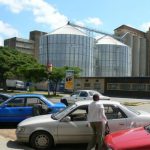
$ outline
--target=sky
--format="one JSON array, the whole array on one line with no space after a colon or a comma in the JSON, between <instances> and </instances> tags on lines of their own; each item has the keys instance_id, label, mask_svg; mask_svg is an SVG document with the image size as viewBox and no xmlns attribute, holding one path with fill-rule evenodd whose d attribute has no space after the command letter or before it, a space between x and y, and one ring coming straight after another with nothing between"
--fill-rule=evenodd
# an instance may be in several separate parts
<instances>
[{"instance_id":1,"label":"sky","mask_svg":"<svg viewBox=\"0 0 150 150\"><path fill-rule=\"evenodd\" d=\"M51 32L56 29L65 25L69 21L76 24L101 31L112 34L114 33L114 29L124 24L145 32L149 30L150 24L150 0L0 0L0 46L3 46L4 39L6 39L14 37L18 37L22 38L29 39L29 32L35 30L46 32Z\"/></svg>"}]
</instances>

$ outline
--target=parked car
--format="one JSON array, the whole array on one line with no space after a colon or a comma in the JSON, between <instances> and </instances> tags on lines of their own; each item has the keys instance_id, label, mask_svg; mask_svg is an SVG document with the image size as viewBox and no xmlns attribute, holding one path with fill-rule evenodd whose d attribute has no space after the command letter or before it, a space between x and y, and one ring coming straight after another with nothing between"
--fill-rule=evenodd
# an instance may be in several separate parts
<instances>
[{"instance_id":1,"label":"parked car","mask_svg":"<svg viewBox=\"0 0 150 150\"><path fill-rule=\"evenodd\" d=\"M19 94L11 97L11 98L0 104L0 122L17 122L17 123L23 120L32 116L48 113L54 113L63 109L66 107L63 103L57 103L55 104L50 101L45 97L43 95L37 94Z\"/></svg>"},{"instance_id":2,"label":"parked car","mask_svg":"<svg viewBox=\"0 0 150 150\"><path fill-rule=\"evenodd\" d=\"M88 105L92 102L87 100L88 101L79 101L74 104L67 107L63 110L60 112L53 114L44 115L35 117L32 117L21 122L18 126L16 131L17 139L19 142L23 142L30 143L33 148L38 149L43 149L50 148L54 143L54 145L60 143L87 143L90 139L93 133L91 128L88 124L87 117L88 109ZM108 119L108 122L110 129L111 132L130 128L144 125L150 123L150 113L128 109L128 108L118 102L112 101L108 101L104 100L100 102L102 102L105 108L105 113Z\"/></svg>"},{"instance_id":3,"label":"parked car","mask_svg":"<svg viewBox=\"0 0 150 150\"><path fill-rule=\"evenodd\" d=\"M1 103L10 98L11 96L12 95L1 93L0 94L0 103Z\"/></svg>"},{"instance_id":4,"label":"parked car","mask_svg":"<svg viewBox=\"0 0 150 150\"><path fill-rule=\"evenodd\" d=\"M132 129L127 130L123 130L116 132L110 134L106 136L104 141L105 145L105 149L108 150L149 150L150 148L150 125L147 126L141 127L140 127Z\"/></svg>"},{"instance_id":5,"label":"parked car","mask_svg":"<svg viewBox=\"0 0 150 150\"><path fill-rule=\"evenodd\" d=\"M66 97L61 98L60 102L61 102L68 106L69 105L77 101L82 100L92 100L93 99L93 95L96 94L98 94L101 99L106 100L110 100L110 97L102 95L102 94L94 90L79 90L75 92L69 96L64 96Z\"/></svg>"}]
</instances>

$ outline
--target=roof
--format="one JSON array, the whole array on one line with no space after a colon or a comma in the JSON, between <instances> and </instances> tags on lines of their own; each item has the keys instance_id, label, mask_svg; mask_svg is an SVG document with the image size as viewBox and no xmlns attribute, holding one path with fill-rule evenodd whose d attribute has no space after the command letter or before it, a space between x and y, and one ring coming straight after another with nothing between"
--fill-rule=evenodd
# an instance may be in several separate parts
<instances>
[{"instance_id":1,"label":"roof","mask_svg":"<svg viewBox=\"0 0 150 150\"><path fill-rule=\"evenodd\" d=\"M74 102L78 105L86 105L91 103L92 102L94 101L92 100L82 100L84 101L80 101ZM116 104L120 105L120 102L108 100L100 100L102 104Z\"/></svg>"},{"instance_id":2,"label":"roof","mask_svg":"<svg viewBox=\"0 0 150 150\"><path fill-rule=\"evenodd\" d=\"M68 25L62 26L64 27L59 28L54 31L48 34L51 34L49 35L58 34L67 34L78 35L87 36L85 33L78 29L72 26L67 24Z\"/></svg>"},{"instance_id":3,"label":"roof","mask_svg":"<svg viewBox=\"0 0 150 150\"><path fill-rule=\"evenodd\" d=\"M118 45L127 46L125 44L115 39L110 36L104 36L98 39L96 44L109 44L110 46L110 44L114 45Z\"/></svg>"},{"instance_id":4,"label":"roof","mask_svg":"<svg viewBox=\"0 0 150 150\"><path fill-rule=\"evenodd\" d=\"M125 25L122 25L117 28L113 30L115 31L116 30L122 29L126 29L132 31L134 31L141 34L145 35L145 32L142 31L129 26Z\"/></svg>"},{"instance_id":5,"label":"roof","mask_svg":"<svg viewBox=\"0 0 150 150\"><path fill-rule=\"evenodd\" d=\"M13 95L13 97L40 97L44 95L41 94L15 94L17 95Z\"/></svg>"}]
</instances>

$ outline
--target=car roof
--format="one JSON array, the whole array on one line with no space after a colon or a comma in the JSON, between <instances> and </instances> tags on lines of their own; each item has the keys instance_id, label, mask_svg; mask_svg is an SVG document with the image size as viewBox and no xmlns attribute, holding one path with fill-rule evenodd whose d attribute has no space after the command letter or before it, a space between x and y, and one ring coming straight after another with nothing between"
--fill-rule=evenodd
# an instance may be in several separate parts
<instances>
[{"instance_id":1,"label":"car roof","mask_svg":"<svg viewBox=\"0 0 150 150\"><path fill-rule=\"evenodd\" d=\"M120 102L107 100L101 100L99 101L103 104L115 104L120 105ZM83 100L85 101L80 101L74 102L78 105L87 105L88 103L88 105L92 102L94 101L92 100Z\"/></svg>"},{"instance_id":2,"label":"car roof","mask_svg":"<svg viewBox=\"0 0 150 150\"><path fill-rule=\"evenodd\" d=\"M15 94L17 95L13 95L13 97L42 97L44 95L40 94Z\"/></svg>"},{"instance_id":3,"label":"car roof","mask_svg":"<svg viewBox=\"0 0 150 150\"><path fill-rule=\"evenodd\" d=\"M88 91L95 92L99 92L95 90L76 90L79 91L85 91L90 92Z\"/></svg>"},{"instance_id":4,"label":"car roof","mask_svg":"<svg viewBox=\"0 0 150 150\"><path fill-rule=\"evenodd\" d=\"M0 95L11 97L13 95L2 93L0 93Z\"/></svg>"}]
</instances>

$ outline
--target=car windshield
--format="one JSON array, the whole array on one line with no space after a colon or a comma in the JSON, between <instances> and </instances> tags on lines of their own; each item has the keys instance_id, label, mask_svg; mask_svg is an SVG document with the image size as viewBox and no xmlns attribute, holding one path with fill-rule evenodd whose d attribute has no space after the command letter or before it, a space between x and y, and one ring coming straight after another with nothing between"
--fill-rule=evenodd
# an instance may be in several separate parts
<instances>
[{"instance_id":1,"label":"car windshield","mask_svg":"<svg viewBox=\"0 0 150 150\"><path fill-rule=\"evenodd\" d=\"M126 106L129 110L138 115L142 114L133 108L128 106L129 107Z\"/></svg>"},{"instance_id":2,"label":"car windshield","mask_svg":"<svg viewBox=\"0 0 150 150\"><path fill-rule=\"evenodd\" d=\"M58 120L62 118L64 116L73 110L73 109L77 107L77 104L72 104L74 105L71 105L67 107L61 111L58 112L52 115L52 117L53 119Z\"/></svg>"}]
</instances>

